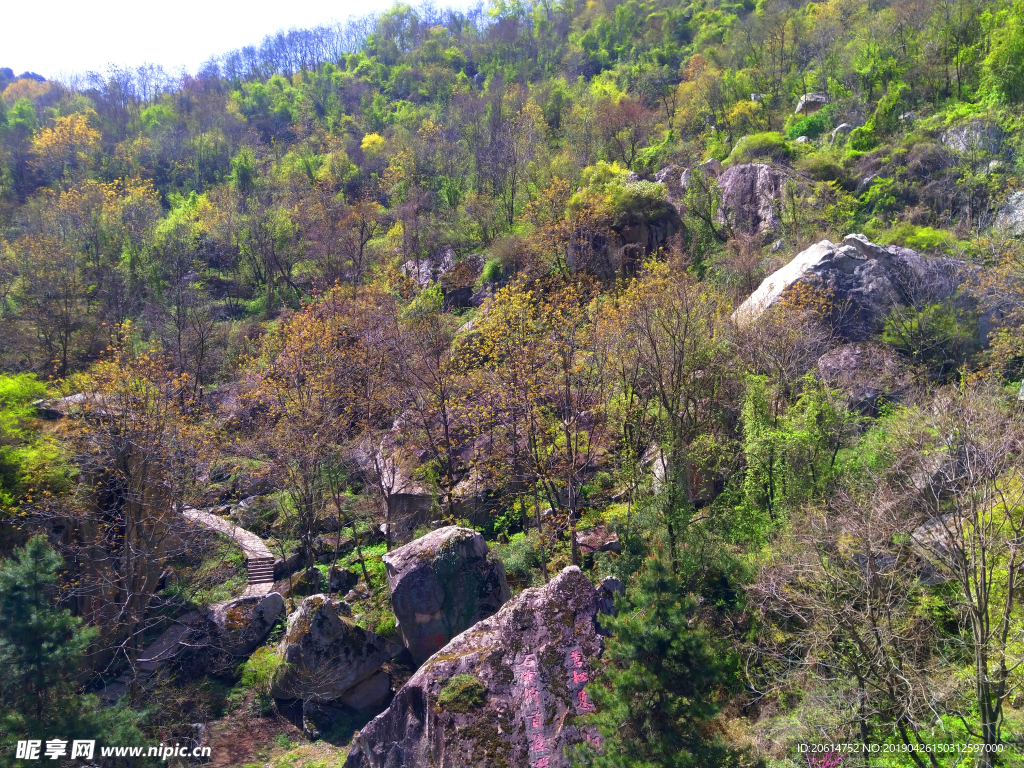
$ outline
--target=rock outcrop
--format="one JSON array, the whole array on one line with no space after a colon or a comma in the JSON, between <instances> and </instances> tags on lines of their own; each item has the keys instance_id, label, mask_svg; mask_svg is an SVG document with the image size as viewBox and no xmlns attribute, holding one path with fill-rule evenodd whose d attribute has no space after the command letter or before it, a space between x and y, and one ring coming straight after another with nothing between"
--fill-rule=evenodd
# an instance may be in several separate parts
<instances>
[{"instance_id":1,"label":"rock outcrop","mask_svg":"<svg viewBox=\"0 0 1024 768\"><path fill-rule=\"evenodd\" d=\"M285 613L284 601L281 594L274 592L261 595L248 595L211 606L209 618L216 629L215 634L218 646L231 655L242 656L250 654L267 636L277 620Z\"/></svg>"},{"instance_id":2,"label":"rock outcrop","mask_svg":"<svg viewBox=\"0 0 1024 768\"><path fill-rule=\"evenodd\" d=\"M598 735L581 731L577 718L594 709L585 689L602 648L596 627L597 596L593 587L578 567L567 567L545 587L525 590L493 616L474 625L429 659L396 695L390 706L357 734L345 768L397 768L401 766L546 766L560 768L570 765L564 747Z\"/></svg>"},{"instance_id":3,"label":"rock outcrop","mask_svg":"<svg viewBox=\"0 0 1024 768\"><path fill-rule=\"evenodd\" d=\"M806 93L801 96L795 110L795 114L809 115L818 111L828 103L828 96L824 93Z\"/></svg>"},{"instance_id":4,"label":"rock outcrop","mask_svg":"<svg viewBox=\"0 0 1024 768\"><path fill-rule=\"evenodd\" d=\"M882 246L869 242L863 235L850 234L840 246L825 239L802 252L789 263L766 278L756 290L733 312L733 320L742 325L753 321L795 286L802 284L824 292L840 314L841 332L848 341L867 340L894 307L933 303L953 296L961 283L968 278L966 265L960 261L944 258L928 259L909 249L897 246Z\"/></svg>"},{"instance_id":5,"label":"rock outcrop","mask_svg":"<svg viewBox=\"0 0 1024 768\"><path fill-rule=\"evenodd\" d=\"M1017 191L1009 195L1005 203L999 210L996 221L998 227L1015 237L1024 236L1024 191Z\"/></svg>"},{"instance_id":6,"label":"rock outcrop","mask_svg":"<svg viewBox=\"0 0 1024 768\"><path fill-rule=\"evenodd\" d=\"M497 611L511 597L503 565L489 550L482 536L471 529L447 525L385 555L384 560L399 636L418 664L445 645L456 635L475 623Z\"/></svg>"},{"instance_id":7,"label":"rock outcrop","mask_svg":"<svg viewBox=\"0 0 1024 768\"><path fill-rule=\"evenodd\" d=\"M817 362L818 374L827 385L844 393L849 407L869 416L877 415L879 406L884 402L899 402L911 387L912 379L904 364L894 349L867 341L842 345L826 353Z\"/></svg>"},{"instance_id":8,"label":"rock outcrop","mask_svg":"<svg viewBox=\"0 0 1024 768\"><path fill-rule=\"evenodd\" d=\"M725 171L718 179L717 183L721 191L721 203L717 216L719 221L728 224L734 231L748 235L769 235L778 231L782 227L776 210L781 199L785 177L782 172L768 165L759 163L737 164Z\"/></svg>"},{"instance_id":9,"label":"rock outcrop","mask_svg":"<svg viewBox=\"0 0 1024 768\"><path fill-rule=\"evenodd\" d=\"M998 124L989 120L975 119L964 124L947 130L940 137L943 144L960 154L975 153L987 155L998 155L1002 151L1005 134Z\"/></svg>"},{"instance_id":10,"label":"rock outcrop","mask_svg":"<svg viewBox=\"0 0 1024 768\"><path fill-rule=\"evenodd\" d=\"M288 664L274 681L271 693L276 698L328 701L341 700L361 683L376 674L383 663L397 656L403 649L385 638L358 626L343 614L347 612L324 594L307 597L289 619L287 630L278 647L278 654Z\"/></svg>"}]
</instances>

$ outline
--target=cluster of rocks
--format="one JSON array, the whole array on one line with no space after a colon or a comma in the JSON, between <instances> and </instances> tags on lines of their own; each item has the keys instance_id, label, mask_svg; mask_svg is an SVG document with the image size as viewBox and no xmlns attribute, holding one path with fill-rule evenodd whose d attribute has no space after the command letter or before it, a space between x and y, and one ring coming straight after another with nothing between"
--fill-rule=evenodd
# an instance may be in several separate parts
<instances>
[{"instance_id":1,"label":"cluster of rocks","mask_svg":"<svg viewBox=\"0 0 1024 768\"><path fill-rule=\"evenodd\" d=\"M348 602L321 593L305 598L287 619L287 627L275 650L282 663L270 689L275 698L300 701L306 732L317 733L345 711L379 712L356 736L345 766L364 766L536 764L543 759L553 768L569 765L564 748L581 741L600 739L596 731L584 728L577 719L594 709L586 689L602 649L600 614L614 612L614 597L624 592L622 583L607 577L597 589L577 567L568 567L544 587L527 589L511 600L503 566L477 531L448 525L384 555L399 644L357 625ZM222 650L237 657L251 654L286 612L280 593L243 597L214 607L208 620ZM615 535L594 528L579 543L597 550L615 550ZM404 686L392 676L397 664L419 666Z\"/></svg>"},{"instance_id":2,"label":"cluster of rocks","mask_svg":"<svg viewBox=\"0 0 1024 768\"><path fill-rule=\"evenodd\" d=\"M429 658L397 693L389 708L371 721L355 737L345 768L393 768L416 765L463 766L506 765L545 765L556 768L569 765L565 747L599 735L580 726L578 718L594 709L585 687L592 675L603 644L597 630L598 593L577 567L568 567L544 587L524 590L492 616L477 622Z\"/></svg>"}]
</instances>

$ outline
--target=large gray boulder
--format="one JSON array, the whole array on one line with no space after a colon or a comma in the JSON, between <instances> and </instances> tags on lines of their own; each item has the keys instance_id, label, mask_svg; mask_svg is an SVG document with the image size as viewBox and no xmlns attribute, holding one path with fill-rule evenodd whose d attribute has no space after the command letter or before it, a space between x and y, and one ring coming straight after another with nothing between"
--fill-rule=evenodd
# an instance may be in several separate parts
<instances>
[{"instance_id":1,"label":"large gray boulder","mask_svg":"<svg viewBox=\"0 0 1024 768\"><path fill-rule=\"evenodd\" d=\"M942 143L951 149L961 154L998 155L1002 151L1005 134L997 123L983 119L976 119L947 130L940 137Z\"/></svg>"},{"instance_id":2,"label":"large gray boulder","mask_svg":"<svg viewBox=\"0 0 1024 768\"><path fill-rule=\"evenodd\" d=\"M828 96L824 93L812 93L803 94L800 98L794 113L799 114L807 115L815 113L824 107L828 102Z\"/></svg>"},{"instance_id":3,"label":"large gray boulder","mask_svg":"<svg viewBox=\"0 0 1024 768\"><path fill-rule=\"evenodd\" d=\"M998 228L1015 237L1024 236L1024 191L1016 191L1008 196L1005 203L998 212L996 223Z\"/></svg>"},{"instance_id":4,"label":"large gray boulder","mask_svg":"<svg viewBox=\"0 0 1024 768\"><path fill-rule=\"evenodd\" d=\"M377 673L383 663L397 656L403 649L385 638L358 626L344 614L346 607L338 605L326 595L320 594L307 597L290 617L287 630L278 647L278 654L287 664L273 682L271 693L276 698L328 701L343 699L348 692Z\"/></svg>"},{"instance_id":5,"label":"large gray boulder","mask_svg":"<svg viewBox=\"0 0 1024 768\"><path fill-rule=\"evenodd\" d=\"M602 647L596 625L597 599L595 589L577 567L568 567L544 587L524 590L493 616L471 627L429 659L396 695L390 706L357 734L345 768L398 768L402 766L547 766L557 768L570 765L563 749L597 733L583 732L577 719L594 708L585 690Z\"/></svg>"},{"instance_id":6,"label":"large gray boulder","mask_svg":"<svg viewBox=\"0 0 1024 768\"><path fill-rule=\"evenodd\" d=\"M782 225L776 210L782 198L785 177L782 172L766 164L759 163L738 164L723 172L717 181L721 194L721 201L717 216L719 222L728 224L733 231L748 235L768 235L779 231Z\"/></svg>"},{"instance_id":7,"label":"large gray boulder","mask_svg":"<svg viewBox=\"0 0 1024 768\"><path fill-rule=\"evenodd\" d=\"M473 529L447 525L383 556L399 635L418 664L445 645L456 635L480 620L493 614L509 599L510 594L502 561L490 552L482 536Z\"/></svg>"},{"instance_id":8,"label":"large gray boulder","mask_svg":"<svg viewBox=\"0 0 1024 768\"><path fill-rule=\"evenodd\" d=\"M215 635L219 646L228 653L238 656L248 655L259 646L269 633L275 623L286 612L282 595L276 592L260 595L248 595L211 606L209 613L209 619L216 628Z\"/></svg>"},{"instance_id":9,"label":"large gray boulder","mask_svg":"<svg viewBox=\"0 0 1024 768\"><path fill-rule=\"evenodd\" d=\"M895 306L920 306L950 298L970 275L967 266L961 261L945 258L926 258L909 249L897 246L882 246L872 243L861 234L850 234L838 245L826 240L816 243L797 255L791 262L767 277L755 291L734 312L732 317L740 326L753 322L770 307L778 303L795 286L804 285L824 292L836 308L843 336L849 341L867 340Z\"/></svg>"}]
</instances>

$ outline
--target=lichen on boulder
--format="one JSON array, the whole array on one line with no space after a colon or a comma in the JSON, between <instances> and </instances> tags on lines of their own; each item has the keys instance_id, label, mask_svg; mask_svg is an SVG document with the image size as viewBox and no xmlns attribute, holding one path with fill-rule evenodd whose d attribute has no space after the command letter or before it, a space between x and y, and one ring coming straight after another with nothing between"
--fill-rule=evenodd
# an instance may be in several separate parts
<instances>
[{"instance_id":1,"label":"lichen on boulder","mask_svg":"<svg viewBox=\"0 0 1024 768\"><path fill-rule=\"evenodd\" d=\"M357 625L343 614L344 609L326 595L320 594L307 597L289 619L288 627L278 646L278 654L286 663L274 681L271 693L277 698L329 701L340 700L352 689L375 674L382 664L400 653L401 647L376 634Z\"/></svg>"},{"instance_id":2,"label":"lichen on boulder","mask_svg":"<svg viewBox=\"0 0 1024 768\"><path fill-rule=\"evenodd\" d=\"M277 620L284 614L284 601L281 595L274 591L264 595L249 595L211 606L209 614L209 618L214 627L215 645L230 654L238 656L249 654L264 640Z\"/></svg>"}]
</instances>

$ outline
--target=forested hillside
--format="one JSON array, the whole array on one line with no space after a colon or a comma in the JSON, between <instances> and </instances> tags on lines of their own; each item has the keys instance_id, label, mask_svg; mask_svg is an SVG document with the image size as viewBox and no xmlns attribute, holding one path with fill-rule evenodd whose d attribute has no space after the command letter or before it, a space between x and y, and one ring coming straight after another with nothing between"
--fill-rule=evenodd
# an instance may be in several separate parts
<instances>
[{"instance_id":1,"label":"forested hillside","mask_svg":"<svg viewBox=\"0 0 1024 768\"><path fill-rule=\"evenodd\" d=\"M404 6L341 24L279 33L178 76L151 65L57 80L0 68L0 766L24 764L14 746L25 739L95 739L99 745L180 744L210 748L214 766L899 766L1020 765L1024 760L1024 426L1019 395L1024 368L1024 3L1001 0L494 2L468 11Z\"/></svg>"}]
</instances>

